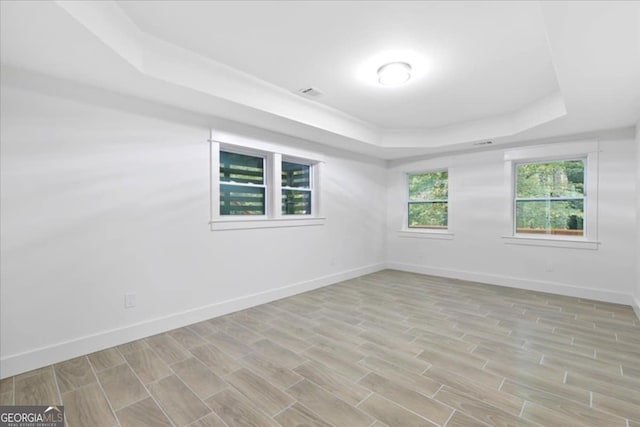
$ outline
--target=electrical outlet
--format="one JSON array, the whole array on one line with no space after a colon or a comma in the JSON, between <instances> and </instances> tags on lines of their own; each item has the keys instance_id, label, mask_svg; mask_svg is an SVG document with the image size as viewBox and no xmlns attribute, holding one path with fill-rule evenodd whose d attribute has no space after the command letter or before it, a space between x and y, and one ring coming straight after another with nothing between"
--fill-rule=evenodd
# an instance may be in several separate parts
<instances>
[{"instance_id":1,"label":"electrical outlet","mask_svg":"<svg viewBox=\"0 0 640 427\"><path fill-rule=\"evenodd\" d=\"M132 308L136 306L136 294L134 293L127 293L129 294L125 294L125 308Z\"/></svg>"}]
</instances>

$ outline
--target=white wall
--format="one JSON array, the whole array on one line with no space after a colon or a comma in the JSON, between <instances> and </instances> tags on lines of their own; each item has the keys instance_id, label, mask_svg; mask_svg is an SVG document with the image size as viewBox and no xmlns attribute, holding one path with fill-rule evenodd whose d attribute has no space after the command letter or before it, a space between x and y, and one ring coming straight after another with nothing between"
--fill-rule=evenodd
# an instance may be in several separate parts
<instances>
[{"instance_id":1,"label":"white wall","mask_svg":"<svg viewBox=\"0 0 640 427\"><path fill-rule=\"evenodd\" d=\"M637 243L636 260L635 262L636 266L636 282L635 287L633 307L639 319L640 319L640 119L636 126L636 136L635 136L637 160L636 165L636 221L637 225L636 230Z\"/></svg>"},{"instance_id":2,"label":"white wall","mask_svg":"<svg viewBox=\"0 0 640 427\"><path fill-rule=\"evenodd\" d=\"M0 378L245 307L374 271L383 267L385 214L379 203L385 196L385 164L327 149L321 153L324 157L323 203L327 221L324 226L253 230L209 231L208 128L159 119L156 115L130 112L144 110L146 105L124 97L92 96L88 90L84 99L53 96L4 84L2 88L1 167L2 258L0 323L1 353ZM266 138L309 149L313 145L258 131ZM124 294L137 293L137 308L124 309ZM106 100L118 108L99 105ZM175 117L189 117L185 112L176 112ZM63 90L48 84L48 91Z\"/></svg>"},{"instance_id":3,"label":"white wall","mask_svg":"<svg viewBox=\"0 0 640 427\"><path fill-rule=\"evenodd\" d=\"M389 172L388 202L387 255L388 265L399 269L562 294L629 304L637 266L636 252L635 151L633 136L628 132L629 136L601 141L599 159L599 248L595 250L509 245L501 237L506 235L509 198L506 186L503 149L422 161L401 165L395 165ZM451 241L402 237L397 234L403 223L402 215L406 193L404 172L450 165L450 223L454 237Z\"/></svg>"},{"instance_id":4,"label":"white wall","mask_svg":"<svg viewBox=\"0 0 640 427\"><path fill-rule=\"evenodd\" d=\"M403 172L433 165L433 159L387 169L383 163L228 122L229 129L319 153L325 158L323 190L326 225L313 227L210 232L208 227L209 207L207 124L203 117L121 96L42 81L37 91L14 83L2 86L0 151L1 169L0 378L239 309L374 271L386 265L408 270L628 303L635 285L636 298L640 297L640 273L636 256L640 250L636 217L636 179L640 180L639 136L601 141L600 168L600 247L597 251L504 245L503 240L505 203L503 154L500 150L438 159L451 162L453 240L428 240L397 237L402 218ZM137 308L124 309L124 294L137 293Z\"/></svg>"}]
</instances>

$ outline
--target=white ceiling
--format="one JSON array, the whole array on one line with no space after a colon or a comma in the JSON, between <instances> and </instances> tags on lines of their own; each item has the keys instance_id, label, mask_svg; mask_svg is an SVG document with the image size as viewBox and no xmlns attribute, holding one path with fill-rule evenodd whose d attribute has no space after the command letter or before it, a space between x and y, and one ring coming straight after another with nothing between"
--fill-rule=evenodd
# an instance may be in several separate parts
<instances>
[{"instance_id":1,"label":"white ceiling","mask_svg":"<svg viewBox=\"0 0 640 427\"><path fill-rule=\"evenodd\" d=\"M405 129L440 127L510 113L558 90L539 5L527 2L501 3L456 2L446 5L436 2L372 2L365 5L357 2L171 2L123 1L118 4L143 31L225 64L293 92L305 87L318 87L325 95L317 101L383 128ZM414 69L421 65L423 74L401 87L384 87L376 83L375 74L378 67L391 60L410 61ZM366 64L374 84L362 80L358 72ZM410 60L419 56L420 64Z\"/></svg>"},{"instance_id":2,"label":"white ceiling","mask_svg":"<svg viewBox=\"0 0 640 427\"><path fill-rule=\"evenodd\" d=\"M1 58L4 67L29 70L194 111L209 116L229 119L387 159L469 148L476 141L491 139L497 144L537 138L630 126L640 120L640 2L456 2L214 1L1 2ZM403 87L382 87L375 83L375 69L389 60L410 61L415 77ZM314 99L303 98L295 91L309 87L319 88L323 95Z\"/></svg>"}]
</instances>

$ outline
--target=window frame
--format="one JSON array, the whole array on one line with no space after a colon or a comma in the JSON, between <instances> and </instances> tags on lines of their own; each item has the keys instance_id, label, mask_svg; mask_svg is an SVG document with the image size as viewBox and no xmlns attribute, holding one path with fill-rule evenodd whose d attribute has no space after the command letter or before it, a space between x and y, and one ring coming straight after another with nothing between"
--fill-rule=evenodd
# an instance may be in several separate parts
<instances>
[{"instance_id":1,"label":"window frame","mask_svg":"<svg viewBox=\"0 0 640 427\"><path fill-rule=\"evenodd\" d=\"M586 227L588 222L583 220L582 232L580 236L573 236L560 233L518 233L517 228L517 206L519 201L532 202L570 201L581 200L583 204L583 216L586 217L587 209L587 198L588 190L586 186L587 182L587 160L586 156L578 156L569 158L531 161L525 160L513 162L514 173L513 218L514 216L512 234L515 236L527 237L536 236L543 236L547 237L560 235L569 238L583 238L587 233ZM582 197L570 197L524 198L517 198L518 185L517 181L518 175L517 170L518 166L536 164L547 164L568 161L579 161L583 163L583 184L584 188Z\"/></svg>"},{"instance_id":2,"label":"window frame","mask_svg":"<svg viewBox=\"0 0 640 427\"><path fill-rule=\"evenodd\" d=\"M280 179L280 215L287 218L308 218L314 216L315 204L315 194L314 187L315 181L314 164L308 160L294 158L287 156L282 156L280 163L280 167L284 162L306 166L309 168L309 187L297 187L283 186ZM281 207L282 205L282 194L284 190L300 191L304 191L309 193L311 209L311 212L307 214L288 214L284 213ZM278 208L274 206L274 210Z\"/></svg>"},{"instance_id":3,"label":"window frame","mask_svg":"<svg viewBox=\"0 0 640 427\"><path fill-rule=\"evenodd\" d=\"M298 150L284 150L275 145L253 141L238 139L238 143L230 143L218 141L212 138L208 139L210 152L210 218L209 222L211 231L308 226L323 225L327 220L322 216L320 194L320 179L322 167L324 160L318 156ZM225 183L220 178L220 151L222 151L264 158L265 215L220 215L220 185ZM283 160L302 164L309 165L311 192L311 213L299 215L283 215L281 207L282 203L282 191L281 178Z\"/></svg>"},{"instance_id":4,"label":"window frame","mask_svg":"<svg viewBox=\"0 0 640 427\"><path fill-rule=\"evenodd\" d=\"M415 173L406 173L407 193L407 219L406 228L413 230L420 230L424 229L429 230L439 230L448 231L449 218L448 207L449 206L448 193L449 175L447 169L442 169L438 170L432 170ZM412 176L442 173L443 172L447 173L447 199L434 199L420 200L412 199L410 193L410 181ZM447 223L445 227L431 227L427 226L423 227L411 227L409 223L410 208L411 204L432 204L435 203L446 203L447 209Z\"/></svg>"},{"instance_id":5,"label":"window frame","mask_svg":"<svg viewBox=\"0 0 640 427\"><path fill-rule=\"evenodd\" d=\"M439 239L449 240L453 239L452 226L451 203L452 185L451 174L452 168L448 167L435 167L433 168L426 168L417 170L405 171L403 175L404 194L403 223L401 229L398 233L400 237ZM419 175L440 172L447 172L447 228L429 228L409 227L409 204L417 202L410 199L409 189L410 177L414 175ZM437 200L430 200L424 203L436 201Z\"/></svg>"},{"instance_id":6,"label":"window frame","mask_svg":"<svg viewBox=\"0 0 640 427\"><path fill-rule=\"evenodd\" d=\"M550 144L543 146L536 146L510 150L505 151L505 176L508 192L508 209L506 215L507 228L502 239L507 244L542 246L596 250L599 244L598 237L598 157L599 149L597 141L580 141L567 143ZM516 168L518 164L545 163L570 160L583 160L585 177L584 184L584 213L583 236L574 236L558 234L536 234L516 233Z\"/></svg>"},{"instance_id":7,"label":"window frame","mask_svg":"<svg viewBox=\"0 0 640 427\"><path fill-rule=\"evenodd\" d=\"M251 153L240 150L236 150L223 148L219 148L219 153L223 151L225 152L259 158L263 159L262 172L263 184L229 182L220 180L218 189L223 185L236 186L234 187L257 188L264 188L264 214L260 215L225 215L219 213L220 218L265 218L269 209L268 186L267 168L268 164L268 157L261 153ZM220 166L220 159L218 165L218 171ZM219 204L218 206L219 212L221 211Z\"/></svg>"}]
</instances>

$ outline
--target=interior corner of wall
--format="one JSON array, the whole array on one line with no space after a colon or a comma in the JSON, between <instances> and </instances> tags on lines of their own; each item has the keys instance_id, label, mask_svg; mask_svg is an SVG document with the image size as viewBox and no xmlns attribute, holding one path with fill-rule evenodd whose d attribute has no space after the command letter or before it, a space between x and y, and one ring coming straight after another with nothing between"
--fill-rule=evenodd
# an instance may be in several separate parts
<instances>
[{"instance_id":1,"label":"interior corner of wall","mask_svg":"<svg viewBox=\"0 0 640 427\"><path fill-rule=\"evenodd\" d=\"M637 293L631 297L632 299L632 307L635 313L639 320L640 320L640 288ZM640 287L640 282L638 286Z\"/></svg>"}]
</instances>

